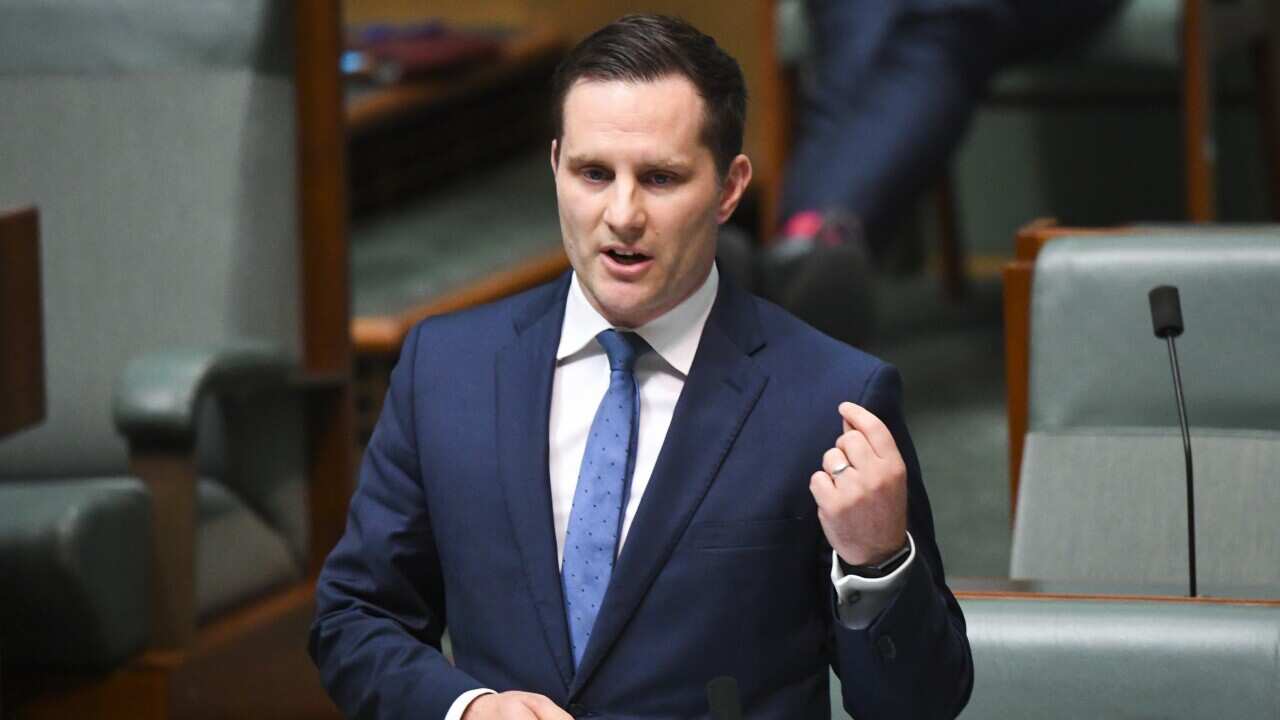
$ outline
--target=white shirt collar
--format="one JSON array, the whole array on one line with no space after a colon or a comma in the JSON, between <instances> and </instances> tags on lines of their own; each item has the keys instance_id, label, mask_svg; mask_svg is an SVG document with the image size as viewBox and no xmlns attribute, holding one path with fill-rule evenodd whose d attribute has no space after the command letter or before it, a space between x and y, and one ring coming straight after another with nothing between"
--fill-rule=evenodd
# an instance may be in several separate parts
<instances>
[{"instance_id":1,"label":"white shirt collar","mask_svg":"<svg viewBox=\"0 0 1280 720\"><path fill-rule=\"evenodd\" d=\"M718 269L713 265L708 276L695 292L669 311L635 330L667 364L683 375L688 376L705 325L718 291ZM614 327L587 300L575 272L571 280L557 355L557 363L585 349L599 332Z\"/></svg>"}]
</instances>

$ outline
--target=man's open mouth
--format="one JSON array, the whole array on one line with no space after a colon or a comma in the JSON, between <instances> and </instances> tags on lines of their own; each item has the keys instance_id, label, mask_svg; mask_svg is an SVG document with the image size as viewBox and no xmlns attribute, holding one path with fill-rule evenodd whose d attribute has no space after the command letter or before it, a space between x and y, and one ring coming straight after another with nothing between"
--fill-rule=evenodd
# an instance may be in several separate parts
<instances>
[{"instance_id":1,"label":"man's open mouth","mask_svg":"<svg viewBox=\"0 0 1280 720\"><path fill-rule=\"evenodd\" d=\"M632 265L637 264L649 259L649 256L642 253L631 251L615 249L610 249L605 252L610 258L619 263L625 265Z\"/></svg>"}]
</instances>

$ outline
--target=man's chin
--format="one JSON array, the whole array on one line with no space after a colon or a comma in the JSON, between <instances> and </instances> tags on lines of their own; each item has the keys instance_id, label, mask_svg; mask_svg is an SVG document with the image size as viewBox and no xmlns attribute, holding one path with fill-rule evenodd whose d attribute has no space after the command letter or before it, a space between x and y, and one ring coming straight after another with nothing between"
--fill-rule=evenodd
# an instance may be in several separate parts
<instances>
[{"instance_id":1,"label":"man's chin","mask_svg":"<svg viewBox=\"0 0 1280 720\"><path fill-rule=\"evenodd\" d=\"M653 298L649 294L633 293L613 293L605 292L599 299L597 310L612 324L619 327L633 328L647 323L659 314L658 307Z\"/></svg>"},{"instance_id":2,"label":"man's chin","mask_svg":"<svg viewBox=\"0 0 1280 720\"><path fill-rule=\"evenodd\" d=\"M615 327L626 328L635 328L645 324L658 314L641 307L613 305L604 307L601 314Z\"/></svg>"}]
</instances>

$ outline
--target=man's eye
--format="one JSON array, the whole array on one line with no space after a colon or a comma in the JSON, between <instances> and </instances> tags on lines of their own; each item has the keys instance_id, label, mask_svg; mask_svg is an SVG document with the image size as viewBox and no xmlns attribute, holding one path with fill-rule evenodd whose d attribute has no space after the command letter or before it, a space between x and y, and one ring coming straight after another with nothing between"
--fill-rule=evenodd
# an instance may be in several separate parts
<instances>
[{"instance_id":1,"label":"man's eye","mask_svg":"<svg viewBox=\"0 0 1280 720\"><path fill-rule=\"evenodd\" d=\"M587 168L582 171L582 176L589 181L594 182L601 182L608 179L607 173L598 168Z\"/></svg>"},{"instance_id":2,"label":"man's eye","mask_svg":"<svg viewBox=\"0 0 1280 720\"><path fill-rule=\"evenodd\" d=\"M675 180L675 177L666 173L654 173L649 176L650 183L657 186L665 186L674 184Z\"/></svg>"}]
</instances>

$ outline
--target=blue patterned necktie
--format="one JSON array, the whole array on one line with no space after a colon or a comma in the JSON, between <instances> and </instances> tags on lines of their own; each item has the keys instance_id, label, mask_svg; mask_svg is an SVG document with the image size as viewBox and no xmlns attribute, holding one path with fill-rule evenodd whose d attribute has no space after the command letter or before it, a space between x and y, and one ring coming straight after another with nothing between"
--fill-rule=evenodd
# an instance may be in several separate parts
<instances>
[{"instance_id":1,"label":"blue patterned necktie","mask_svg":"<svg viewBox=\"0 0 1280 720\"><path fill-rule=\"evenodd\" d=\"M639 413L638 390L633 371L637 357L650 348L637 334L609 329L602 332L596 338L607 354L611 371L609 386L595 414L580 469L565 540L562 578L574 665L580 664L611 575L617 548L625 498L633 466Z\"/></svg>"}]
</instances>

